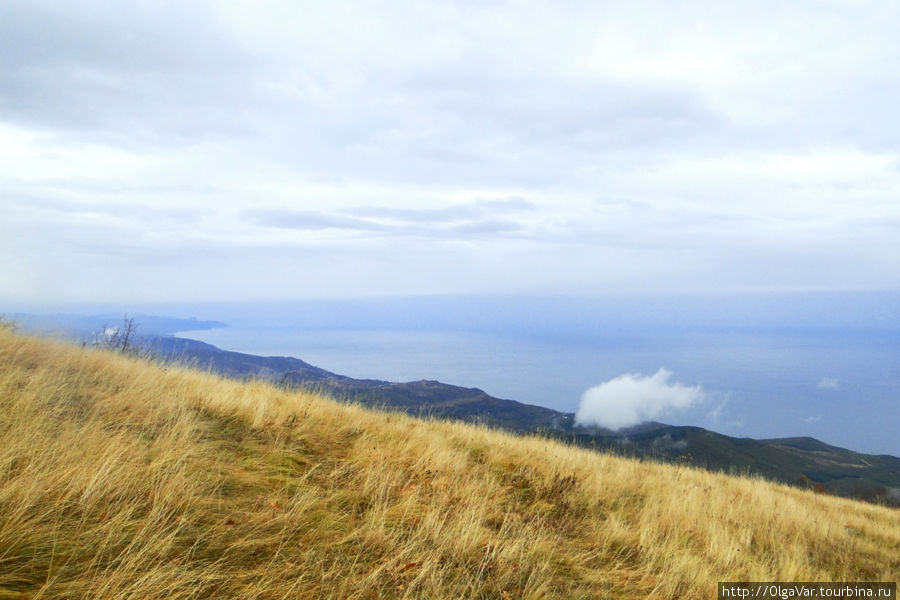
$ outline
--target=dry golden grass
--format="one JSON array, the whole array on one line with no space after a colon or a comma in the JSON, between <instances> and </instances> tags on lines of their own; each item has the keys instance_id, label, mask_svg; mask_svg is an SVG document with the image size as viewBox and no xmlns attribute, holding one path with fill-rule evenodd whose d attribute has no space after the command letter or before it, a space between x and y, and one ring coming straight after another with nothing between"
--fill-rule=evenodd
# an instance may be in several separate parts
<instances>
[{"instance_id":1,"label":"dry golden grass","mask_svg":"<svg viewBox=\"0 0 900 600\"><path fill-rule=\"evenodd\" d=\"M0 598L319 598L710 598L719 580L892 581L900 571L900 511L802 491L761 481L622 459L533 438L519 438L462 424L423 421L342 404L310 394L290 393L262 384L243 384L184 369L161 367L115 355L17 336L3 329L0 342Z\"/></svg>"}]
</instances>

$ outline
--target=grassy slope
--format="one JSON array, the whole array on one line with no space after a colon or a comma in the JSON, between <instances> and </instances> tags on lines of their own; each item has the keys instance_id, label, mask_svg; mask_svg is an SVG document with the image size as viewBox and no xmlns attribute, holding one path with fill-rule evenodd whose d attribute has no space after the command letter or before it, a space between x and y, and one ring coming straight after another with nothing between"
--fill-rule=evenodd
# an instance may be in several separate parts
<instances>
[{"instance_id":1,"label":"grassy slope","mask_svg":"<svg viewBox=\"0 0 900 600\"><path fill-rule=\"evenodd\" d=\"M896 580L900 571L900 511L812 493L760 481L617 458L538 439L514 437L457 423L429 422L342 405L314 395L285 392L263 384L243 384L177 368L167 369L120 357L17 336L1 330L0 347L0 598L485 598L712 597L718 580Z\"/></svg>"}]
</instances>

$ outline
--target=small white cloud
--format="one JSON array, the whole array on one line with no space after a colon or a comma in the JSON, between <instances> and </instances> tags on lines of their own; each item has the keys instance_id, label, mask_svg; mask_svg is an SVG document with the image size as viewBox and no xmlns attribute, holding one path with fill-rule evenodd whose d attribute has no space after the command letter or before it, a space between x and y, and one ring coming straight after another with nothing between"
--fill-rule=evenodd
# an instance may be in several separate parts
<instances>
[{"instance_id":1,"label":"small white cloud","mask_svg":"<svg viewBox=\"0 0 900 600\"><path fill-rule=\"evenodd\" d=\"M839 381L835 378L823 377L819 382L817 386L819 389L832 390L837 390L839 386Z\"/></svg>"},{"instance_id":2,"label":"small white cloud","mask_svg":"<svg viewBox=\"0 0 900 600\"><path fill-rule=\"evenodd\" d=\"M713 409L708 412L707 415L714 423L718 423L725 407L729 399L728 395L726 393L726 397Z\"/></svg>"},{"instance_id":3,"label":"small white cloud","mask_svg":"<svg viewBox=\"0 0 900 600\"><path fill-rule=\"evenodd\" d=\"M657 373L651 376L643 376L639 374L624 374L589 389L583 394L575 419L576 425L589 426L595 425L611 429L619 429L637 424L654 418L671 409L684 409L703 399L704 394L700 386L686 386L680 383L668 383L672 373L662 367Z\"/></svg>"},{"instance_id":4,"label":"small white cloud","mask_svg":"<svg viewBox=\"0 0 900 600\"><path fill-rule=\"evenodd\" d=\"M815 423L820 421L821 420L821 416L812 416L804 418L801 420L806 423Z\"/></svg>"}]
</instances>

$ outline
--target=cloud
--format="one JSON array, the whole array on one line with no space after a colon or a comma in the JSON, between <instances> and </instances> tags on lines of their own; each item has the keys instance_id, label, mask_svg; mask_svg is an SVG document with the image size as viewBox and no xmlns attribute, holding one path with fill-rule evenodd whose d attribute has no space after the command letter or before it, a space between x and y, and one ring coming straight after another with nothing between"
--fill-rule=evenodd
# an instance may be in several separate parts
<instances>
[{"instance_id":1,"label":"cloud","mask_svg":"<svg viewBox=\"0 0 900 600\"><path fill-rule=\"evenodd\" d=\"M253 210L243 211L242 216L258 224L268 227L304 230L339 229L356 230L382 230L386 228L382 225L369 220L308 210L268 209L257 209Z\"/></svg>"},{"instance_id":2,"label":"cloud","mask_svg":"<svg viewBox=\"0 0 900 600\"><path fill-rule=\"evenodd\" d=\"M713 422L717 424L728 401L728 397L726 397L713 409L708 412L707 415Z\"/></svg>"},{"instance_id":3,"label":"cloud","mask_svg":"<svg viewBox=\"0 0 900 600\"><path fill-rule=\"evenodd\" d=\"M817 386L819 389L828 390L837 390L839 387L839 380L835 378L823 377L819 382Z\"/></svg>"},{"instance_id":4,"label":"cloud","mask_svg":"<svg viewBox=\"0 0 900 600\"><path fill-rule=\"evenodd\" d=\"M129 290L137 299L162 289L153 279L188 282L164 287L174 300L205 290L222 300L254 287L262 298L284 293L279 277L260 277L269 264L335 275L352 296L402 292L376 277L364 285L351 254L385 267L402 283L440 272L422 292L575 293L808 289L899 289L900 160L896 35L900 12L897 3L840 4L730 5L717 12L694 0L670 7L639 0L612 12L602 3L424 2L386 11L376 3L357 3L351 12L337 3L143 2L12 0L0 4L0 256L9 257L0 276L0 298L13 287L22 298L72 297L60 284L77 268L136 280ZM163 268L142 259L205 245L213 252L265 245L271 254L247 276L172 260ZM43 206L21 207L15 194L44 198ZM325 253L297 252L297 244L318 244ZM78 217L64 224L51 203ZM154 207L143 219L138 207Z\"/></svg>"},{"instance_id":5,"label":"cloud","mask_svg":"<svg viewBox=\"0 0 900 600\"><path fill-rule=\"evenodd\" d=\"M463 236L473 235L476 236L481 235L500 234L517 232L522 230L522 226L514 221L503 219L489 219L470 222L461 224L448 229L448 233Z\"/></svg>"},{"instance_id":6,"label":"cloud","mask_svg":"<svg viewBox=\"0 0 900 600\"><path fill-rule=\"evenodd\" d=\"M395 237L423 237L431 239L445 239L498 236L520 232L524 229L522 224L512 219L498 218L494 215L535 209L532 204L520 199L507 199L494 201L482 200L466 204L456 204L434 209L381 208L373 206L356 207L333 212L276 208L246 210L241 212L242 218L263 227L309 231L328 230L343 230L353 232L374 232Z\"/></svg>"},{"instance_id":7,"label":"cloud","mask_svg":"<svg viewBox=\"0 0 900 600\"><path fill-rule=\"evenodd\" d=\"M653 376L644 376L640 374L623 374L588 390L583 394L575 419L576 425L587 426L597 426L613 429L619 429L635 425L655 418L672 409L685 409L705 398L701 386L686 386L677 382L670 383L671 372L661 367Z\"/></svg>"},{"instance_id":8,"label":"cloud","mask_svg":"<svg viewBox=\"0 0 900 600\"><path fill-rule=\"evenodd\" d=\"M533 211L537 208L533 203L521 198L505 198L494 200L487 200L483 199L468 203L460 203L438 208L399 208L380 206L360 206L347 208L341 212L358 217L382 219L392 221L410 223L451 223L489 217L495 217L500 214L528 211Z\"/></svg>"},{"instance_id":9,"label":"cloud","mask_svg":"<svg viewBox=\"0 0 900 600\"><path fill-rule=\"evenodd\" d=\"M810 416L802 419L802 421L809 424L816 423L820 421L822 417L820 416Z\"/></svg>"},{"instance_id":10,"label":"cloud","mask_svg":"<svg viewBox=\"0 0 900 600\"><path fill-rule=\"evenodd\" d=\"M202 6L128 5L110 4L93 6L76 2L62 4L38 1L31 3L3 3L0 7L0 103L5 121L23 123L60 133L77 134L96 139L158 144L182 143L224 131L234 131L235 121L228 113L237 114L246 105L257 82L252 58L212 11Z\"/></svg>"}]
</instances>

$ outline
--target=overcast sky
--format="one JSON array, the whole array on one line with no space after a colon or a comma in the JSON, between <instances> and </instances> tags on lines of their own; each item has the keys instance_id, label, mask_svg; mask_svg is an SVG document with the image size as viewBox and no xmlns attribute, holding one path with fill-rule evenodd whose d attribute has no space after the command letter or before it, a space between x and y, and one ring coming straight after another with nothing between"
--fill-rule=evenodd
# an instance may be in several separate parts
<instances>
[{"instance_id":1,"label":"overcast sky","mask_svg":"<svg viewBox=\"0 0 900 600\"><path fill-rule=\"evenodd\" d=\"M0 4L0 301L236 300L463 292L598 293L609 291L817 290L900 289L900 2L701 2L160 2L3 0Z\"/></svg>"}]
</instances>

